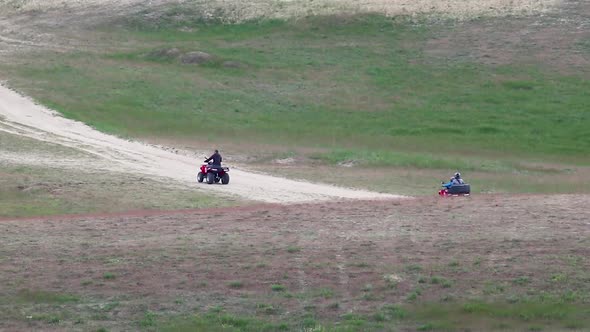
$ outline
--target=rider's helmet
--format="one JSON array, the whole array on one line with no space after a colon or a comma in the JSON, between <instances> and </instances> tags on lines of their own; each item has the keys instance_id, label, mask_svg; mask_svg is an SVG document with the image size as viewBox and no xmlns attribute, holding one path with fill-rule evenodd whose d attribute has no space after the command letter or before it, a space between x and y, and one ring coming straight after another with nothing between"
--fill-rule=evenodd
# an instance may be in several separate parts
<instances>
[{"instance_id":1,"label":"rider's helmet","mask_svg":"<svg viewBox=\"0 0 590 332\"><path fill-rule=\"evenodd\" d=\"M460 179L461 178L461 174L458 172L457 171L454 175L455 180L456 179Z\"/></svg>"}]
</instances>

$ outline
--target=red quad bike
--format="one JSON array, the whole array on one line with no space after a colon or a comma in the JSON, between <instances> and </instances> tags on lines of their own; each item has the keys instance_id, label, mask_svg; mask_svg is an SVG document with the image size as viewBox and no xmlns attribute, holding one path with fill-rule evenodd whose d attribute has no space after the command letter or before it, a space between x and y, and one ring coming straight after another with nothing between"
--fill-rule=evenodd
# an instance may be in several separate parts
<instances>
[{"instance_id":1,"label":"red quad bike","mask_svg":"<svg viewBox=\"0 0 590 332\"><path fill-rule=\"evenodd\" d=\"M229 167L214 166L210 163L206 164L200 165L200 170L197 175L197 182L201 183L206 180L208 184L218 183L220 182L225 185L229 183L230 178L228 173L229 171Z\"/></svg>"},{"instance_id":2,"label":"red quad bike","mask_svg":"<svg viewBox=\"0 0 590 332\"><path fill-rule=\"evenodd\" d=\"M457 184L449 187L448 188L444 186L443 187L438 193L440 197L457 196L469 196L470 194L470 185L468 184Z\"/></svg>"}]
</instances>

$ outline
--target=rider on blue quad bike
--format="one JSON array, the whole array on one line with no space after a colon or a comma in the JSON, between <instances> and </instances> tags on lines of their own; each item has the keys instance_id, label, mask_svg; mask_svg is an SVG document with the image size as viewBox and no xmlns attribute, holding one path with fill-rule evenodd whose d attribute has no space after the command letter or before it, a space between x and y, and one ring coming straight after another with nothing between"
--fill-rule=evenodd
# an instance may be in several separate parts
<instances>
[{"instance_id":1,"label":"rider on blue quad bike","mask_svg":"<svg viewBox=\"0 0 590 332\"><path fill-rule=\"evenodd\" d=\"M461 174L458 172L456 172L453 177L451 177L448 183L443 183L442 186L448 189L452 186L455 185L463 184L465 183L461 177Z\"/></svg>"}]
</instances>

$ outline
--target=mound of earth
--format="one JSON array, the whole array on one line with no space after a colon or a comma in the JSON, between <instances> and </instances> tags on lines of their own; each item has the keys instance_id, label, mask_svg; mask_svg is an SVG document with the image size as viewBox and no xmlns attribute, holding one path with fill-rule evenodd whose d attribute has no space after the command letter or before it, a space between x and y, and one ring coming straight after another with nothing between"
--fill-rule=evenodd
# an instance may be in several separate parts
<instances>
[{"instance_id":1,"label":"mound of earth","mask_svg":"<svg viewBox=\"0 0 590 332\"><path fill-rule=\"evenodd\" d=\"M181 59L180 59L183 64L203 64L209 62L214 58L212 55L205 52L197 51L193 51L195 52L189 52L181 56Z\"/></svg>"},{"instance_id":2,"label":"mound of earth","mask_svg":"<svg viewBox=\"0 0 590 332\"><path fill-rule=\"evenodd\" d=\"M160 49L150 52L148 55L149 58L164 59L174 59L180 56L181 55L181 51L177 48L163 48L165 49Z\"/></svg>"}]
</instances>

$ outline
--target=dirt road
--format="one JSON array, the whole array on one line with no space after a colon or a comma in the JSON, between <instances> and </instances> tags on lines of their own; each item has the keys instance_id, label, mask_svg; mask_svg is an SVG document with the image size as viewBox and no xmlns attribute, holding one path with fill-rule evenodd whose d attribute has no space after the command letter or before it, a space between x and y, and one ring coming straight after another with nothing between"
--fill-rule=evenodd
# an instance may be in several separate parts
<instances>
[{"instance_id":1,"label":"dirt road","mask_svg":"<svg viewBox=\"0 0 590 332\"><path fill-rule=\"evenodd\" d=\"M33 101L3 86L0 86L0 130L17 134L41 141L50 142L79 150L107 161L103 166L105 171L123 171L174 181L181 185L194 187L224 195L237 196L256 201L278 203L290 203L320 201L340 199L364 199L399 198L399 196L291 180L247 171L240 167L232 168L230 172L232 178L229 186L197 184L195 179L199 161L189 156L170 152L157 147L134 141L129 141L102 133L82 123L64 118L56 112L35 104ZM78 165L81 169L87 166L81 160Z\"/></svg>"}]
</instances>

